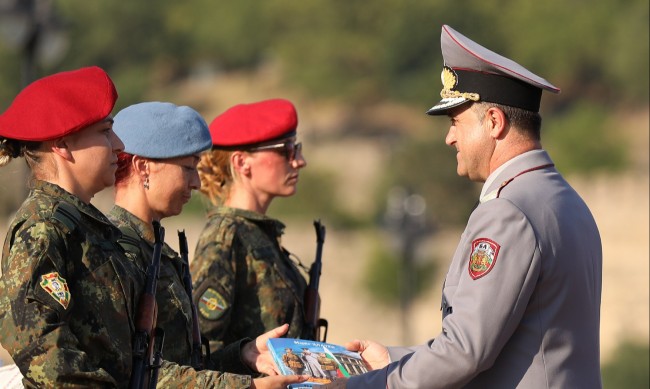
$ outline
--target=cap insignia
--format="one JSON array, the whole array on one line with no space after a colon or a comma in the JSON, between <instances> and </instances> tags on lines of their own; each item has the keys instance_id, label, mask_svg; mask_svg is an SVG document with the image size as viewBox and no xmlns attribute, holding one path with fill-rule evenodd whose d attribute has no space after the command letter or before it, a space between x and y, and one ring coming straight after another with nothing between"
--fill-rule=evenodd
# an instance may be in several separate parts
<instances>
[{"instance_id":1,"label":"cap insignia","mask_svg":"<svg viewBox=\"0 0 650 389\"><path fill-rule=\"evenodd\" d=\"M201 315L205 318L209 320L217 320L223 315L226 310L226 303L224 298L215 290L209 287L201 296L198 303L198 309Z\"/></svg>"},{"instance_id":2,"label":"cap insignia","mask_svg":"<svg viewBox=\"0 0 650 389\"><path fill-rule=\"evenodd\" d=\"M458 78L454 70L447 66L444 66L441 75L441 79L443 86L443 88L440 94L442 98L457 98L459 97L474 101L479 101L480 97L478 93L474 93L460 92L456 90L452 90L457 86Z\"/></svg>"},{"instance_id":3,"label":"cap insignia","mask_svg":"<svg viewBox=\"0 0 650 389\"><path fill-rule=\"evenodd\" d=\"M51 297L66 309L68 307L71 297L67 283L65 279L60 276L58 272L53 272L41 276L41 280L40 285Z\"/></svg>"},{"instance_id":4,"label":"cap insignia","mask_svg":"<svg viewBox=\"0 0 650 389\"><path fill-rule=\"evenodd\" d=\"M469 275L475 280L484 276L491 271L495 265L500 248L499 244L487 238L480 238L473 241L471 246L472 250L469 261Z\"/></svg>"}]
</instances>

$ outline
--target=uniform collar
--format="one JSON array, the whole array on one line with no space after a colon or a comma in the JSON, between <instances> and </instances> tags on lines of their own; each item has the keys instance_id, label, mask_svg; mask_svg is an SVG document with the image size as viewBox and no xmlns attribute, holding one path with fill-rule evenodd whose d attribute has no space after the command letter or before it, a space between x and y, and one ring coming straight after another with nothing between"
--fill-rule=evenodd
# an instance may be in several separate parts
<instances>
[{"instance_id":1,"label":"uniform collar","mask_svg":"<svg viewBox=\"0 0 650 389\"><path fill-rule=\"evenodd\" d=\"M123 223L123 224L127 225L132 229L143 239L152 245L154 241L153 225L146 223L133 214L127 210L117 205L114 205L110 212L111 217L116 220L120 222L118 225Z\"/></svg>"},{"instance_id":2,"label":"uniform collar","mask_svg":"<svg viewBox=\"0 0 650 389\"><path fill-rule=\"evenodd\" d=\"M146 242L148 246L153 247L155 239L152 223L147 223L136 216L127 210L117 205L114 205L110 212L111 217L128 226L136 232L138 236ZM169 245L165 242L163 242L162 254L166 256L172 258L176 257L177 255ZM167 239L168 234L165 234Z\"/></svg>"},{"instance_id":3,"label":"uniform collar","mask_svg":"<svg viewBox=\"0 0 650 389\"><path fill-rule=\"evenodd\" d=\"M93 205L84 202L78 197L74 195L57 185L46 181L35 180L33 186L33 191L40 191L54 198L68 203L77 208L80 212L101 223L113 227L113 225L104 214Z\"/></svg>"},{"instance_id":4,"label":"uniform collar","mask_svg":"<svg viewBox=\"0 0 650 389\"><path fill-rule=\"evenodd\" d=\"M482 203L495 198L502 183L514 177L523 171L536 167L552 163L552 161L546 150L532 150L521 154L507 161L489 175L483 186L480 197L480 202Z\"/></svg>"},{"instance_id":5,"label":"uniform collar","mask_svg":"<svg viewBox=\"0 0 650 389\"><path fill-rule=\"evenodd\" d=\"M243 209L226 206L218 206L209 213L209 217L216 215L224 215L243 218L257 224L262 224L274 230L278 236L283 234L286 226L278 220L267 216L264 214L257 212Z\"/></svg>"}]
</instances>

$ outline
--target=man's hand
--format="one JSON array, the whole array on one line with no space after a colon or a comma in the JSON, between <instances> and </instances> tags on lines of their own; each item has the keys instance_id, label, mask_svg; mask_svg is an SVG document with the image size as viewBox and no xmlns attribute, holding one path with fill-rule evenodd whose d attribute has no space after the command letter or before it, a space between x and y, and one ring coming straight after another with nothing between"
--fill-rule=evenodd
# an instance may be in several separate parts
<instances>
[{"instance_id":1,"label":"man's hand","mask_svg":"<svg viewBox=\"0 0 650 389\"><path fill-rule=\"evenodd\" d=\"M388 351L386 347L376 342L368 340L355 340L345 344L346 349L360 353L362 358L371 370L381 369L389 364L390 360Z\"/></svg>"},{"instance_id":2,"label":"man's hand","mask_svg":"<svg viewBox=\"0 0 650 389\"><path fill-rule=\"evenodd\" d=\"M291 384L305 382L310 376L300 375L295 375L283 376L279 375L277 376L272 376L261 378L254 379L250 388L253 389L286 389L287 386Z\"/></svg>"},{"instance_id":3,"label":"man's hand","mask_svg":"<svg viewBox=\"0 0 650 389\"><path fill-rule=\"evenodd\" d=\"M262 373L272 376L278 375L279 372L271 355L267 346L267 340L270 338L275 338L283 336L287 332L289 327L287 323L283 325L275 328L259 336L253 341L246 343L242 350L242 357L247 366L256 371ZM303 381L295 381L299 383ZM270 388L274 386L267 386Z\"/></svg>"}]
</instances>

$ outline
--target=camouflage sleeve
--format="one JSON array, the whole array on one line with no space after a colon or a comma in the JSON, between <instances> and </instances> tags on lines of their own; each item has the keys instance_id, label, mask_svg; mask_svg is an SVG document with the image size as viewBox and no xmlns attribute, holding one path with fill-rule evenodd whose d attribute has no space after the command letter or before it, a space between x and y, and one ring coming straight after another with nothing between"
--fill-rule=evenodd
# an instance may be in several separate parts
<instances>
[{"instance_id":1,"label":"camouflage sleeve","mask_svg":"<svg viewBox=\"0 0 650 389\"><path fill-rule=\"evenodd\" d=\"M239 340L211 353L211 360L212 366L209 367L213 370L225 371L238 374L251 375L255 375L260 374L251 369L243 362L241 350L246 343L253 341L251 338L245 338Z\"/></svg>"},{"instance_id":2,"label":"camouflage sleeve","mask_svg":"<svg viewBox=\"0 0 650 389\"><path fill-rule=\"evenodd\" d=\"M252 383L252 377L247 375L241 375L207 370L197 371L190 367L186 366L181 366L177 364L165 361L162 366L159 374L158 387L163 388L171 388L175 387L180 388L212 388L235 389L245 389L250 387Z\"/></svg>"},{"instance_id":3,"label":"camouflage sleeve","mask_svg":"<svg viewBox=\"0 0 650 389\"><path fill-rule=\"evenodd\" d=\"M192 264L192 276L194 281L193 292L193 298L197 308L201 331L210 342L210 349L214 351L224 347L224 338L230 324L232 307L235 297L235 272L233 239L223 239L224 235L232 237L234 235L223 230L228 227L221 226L217 229L206 229L199 238ZM234 225L228 228L235 229Z\"/></svg>"},{"instance_id":4,"label":"camouflage sleeve","mask_svg":"<svg viewBox=\"0 0 650 389\"><path fill-rule=\"evenodd\" d=\"M116 387L117 383L106 370L92 365L87 354L78 348L78 340L69 325L69 319L71 299L65 279L69 276L66 267L66 262L60 254L64 241L58 230L46 222L39 222L18 231L10 251L3 260L3 272L0 287L1 292L0 299L0 341L4 348L8 350L26 380L37 387L78 387Z\"/></svg>"}]
</instances>

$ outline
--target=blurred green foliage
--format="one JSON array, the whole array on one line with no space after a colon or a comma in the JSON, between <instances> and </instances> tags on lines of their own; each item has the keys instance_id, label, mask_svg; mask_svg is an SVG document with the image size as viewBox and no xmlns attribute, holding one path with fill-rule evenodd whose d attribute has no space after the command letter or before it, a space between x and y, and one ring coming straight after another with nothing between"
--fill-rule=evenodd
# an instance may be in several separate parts
<instances>
[{"instance_id":1,"label":"blurred green foliage","mask_svg":"<svg viewBox=\"0 0 650 389\"><path fill-rule=\"evenodd\" d=\"M628 341L622 343L617 350L613 358L607 363L602 366L603 388L608 389L624 388L629 389L645 389L650 387L650 349L647 344L643 344L633 343Z\"/></svg>"},{"instance_id":2,"label":"blurred green foliage","mask_svg":"<svg viewBox=\"0 0 650 389\"><path fill-rule=\"evenodd\" d=\"M331 172L310 168L301 171L296 193L289 198L276 197L269 208L268 214L281 220L288 218L307 219L321 219L325 225L339 229L357 228L364 225L369 225L370 220L365 220L361 217L346 211L342 208L334 195L333 189L336 184L336 178Z\"/></svg>"},{"instance_id":3,"label":"blurred green foliage","mask_svg":"<svg viewBox=\"0 0 650 389\"><path fill-rule=\"evenodd\" d=\"M583 102L576 105L575 109L554 116L543 127L543 145L553 157L558 170L564 173L579 173L588 174L599 171L608 170L613 171L620 170L625 167L626 157L625 143L620 141L620 130L607 113L606 108Z\"/></svg>"},{"instance_id":4,"label":"blurred green foliage","mask_svg":"<svg viewBox=\"0 0 650 389\"><path fill-rule=\"evenodd\" d=\"M406 137L401 140L390 155L390 160L382 177L382 181L377 190L377 217L380 218L385 209L386 197L392 187L402 187L410 193L422 195L426 201L426 210L428 222L436 224L440 221L452 225L465 223L472 207L478 196L480 189L477 185L471 182L464 177L459 177L456 172L456 164L455 149L445 145L444 138L446 131L428 131L417 137ZM440 118L431 120L444 120Z\"/></svg>"},{"instance_id":5,"label":"blurred green foliage","mask_svg":"<svg viewBox=\"0 0 650 389\"><path fill-rule=\"evenodd\" d=\"M405 292L404 285L406 278L404 272L405 266L400 254L395 252L386 244L386 240L377 237L373 252L369 255L369 260L363 273L362 285L377 302L389 306L393 306L399 303ZM431 280L435 278L438 267L438 263L435 258L422 258L414 262L408 290L410 295L410 299L414 299L427 290L432 284Z\"/></svg>"},{"instance_id":6,"label":"blurred green foliage","mask_svg":"<svg viewBox=\"0 0 650 389\"><path fill-rule=\"evenodd\" d=\"M466 0L461 3L444 1L410 2L399 0L364 1L356 0L315 0L299 3L292 0L219 2L206 0L117 2L110 0L52 0L54 7L68 28L70 47L62 63L41 70L41 74L92 64L104 67L115 79L124 98L118 103L125 105L141 97L151 86L181 77L206 64L218 70L253 69L270 61L280 62L287 81L318 95L328 95L358 103L387 99L424 103L436 99L441 58L439 47L440 25L447 24L504 55L515 59L562 87L564 91L557 104L586 99L602 103L646 105L648 100L648 30L649 6L646 0L617 1L555 0L522 3L514 0ZM0 46L0 86L16 80L16 49ZM20 86L16 85L0 95L0 106L5 106Z\"/></svg>"},{"instance_id":7,"label":"blurred green foliage","mask_svg":"<svg viewBox=\"0 0 650 389\"><path fill-rule=\"evenodd\" d=\"M286 85L302 89L313 99L330 98L358 109L385 101L398 102L422 112L439 99L441 59L439 44L441 24L448 24L469 37L503 55L514 59L563 88L560 96L546 96L543 101L544 126L543 139L561 171L580 173L623 168L626 158L623 143L610 141L611 114L621 107L647 109L649 97L649 4L647 0L598 0L550 0L523 3L515 0L483 0L413 2L400 0L313 0L301 3L292 0L219 2L207 0L118 2L111 0L51 0L53 8L66 27L69 47L61 63L40 64L37 75L89 65L100 65L112 75L120 95L116 110L144 99L161 99L159 88L198 72L222 73L255 71L273 64ZM443 139L417 135L408 141L399 135L379 194L394 186L404 186L426 197L431 217L455 223L464 218L475 197L475 187L455 175L453 152L444 145ZM290 201L276 200L271 210L281 215L326 214L342 227L369 223L340 210L327 189L337 182L326 173L304 173L304 184ZM0 109L4 109L20 89L21 47L11 47L0 38ZM361 133L365 124L354 122L348 131ZM377 195L377 214L381 214L385 195ZM403 135L410 129L405 126L392 130Z\"/></svg>"}]
</instances>

